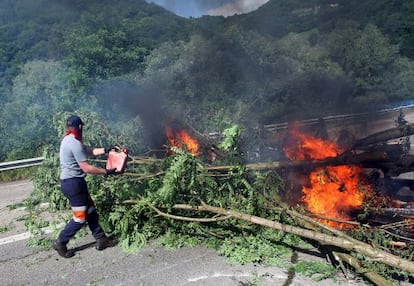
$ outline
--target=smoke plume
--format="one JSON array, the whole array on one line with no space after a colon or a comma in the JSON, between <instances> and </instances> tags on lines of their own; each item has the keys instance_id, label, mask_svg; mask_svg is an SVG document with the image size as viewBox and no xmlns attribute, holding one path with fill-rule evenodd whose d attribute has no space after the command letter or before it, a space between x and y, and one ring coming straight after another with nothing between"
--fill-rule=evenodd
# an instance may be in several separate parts
<instances>
[{"instance_id":1,"label":"smoke plume","mask_svg":"<svg viewBox=\"0 0 414 286\"><path fill-rule=\"evenodd\" d=\"M143 85L138 85L126 82L120 81L118 82L109 82L101 86L96 90L99 95L99 99L104 106L108 107L108 113L110 109L112 120L121 121L138 115L144 127L145 140L151 148L159 148L166 142L165 129L166 124L171 117L166 107L165 101L155 86Z\"/></svg>"}]
</instances>

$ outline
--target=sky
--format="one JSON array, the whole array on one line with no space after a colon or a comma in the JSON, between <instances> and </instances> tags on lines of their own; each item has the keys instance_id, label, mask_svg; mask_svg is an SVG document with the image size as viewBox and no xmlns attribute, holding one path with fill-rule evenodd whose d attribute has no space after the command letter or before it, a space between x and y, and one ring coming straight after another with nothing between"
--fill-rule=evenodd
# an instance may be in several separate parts
<instances>
[{"instance_id":1,"label":"sky","mask_svg":"<svg viewBox=\"0 0 414 286\"><path fill-rule=\"evenodd\" d=\"M241 14L250 12L257 9L264 4L270 0L145 0L148 2L153 2L173 12L178 15L185 17L199 17L203 15L222 16L231 16L235 14Z\"/></svg>"}]
</instances>

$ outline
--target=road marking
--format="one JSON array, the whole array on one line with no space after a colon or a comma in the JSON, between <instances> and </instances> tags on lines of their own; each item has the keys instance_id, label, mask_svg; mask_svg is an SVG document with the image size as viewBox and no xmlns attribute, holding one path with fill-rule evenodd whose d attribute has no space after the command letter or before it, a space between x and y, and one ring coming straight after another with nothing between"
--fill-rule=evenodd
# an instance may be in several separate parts
<instances>
[{"instance_id":1,"label":"road marking","mask_svg":"<svg viewBox=\"0 0 414 286\"><path fill-rule=\"evenodd\" d=\"M0 246L3 245L27 239L33 236L30 232L27 232L23 233L7 237L3 238L0 238ZM64 226L64 224L63 223L58 225L54 228L46 227L41 229L43 235L44 234L48 234L53 233L54 229Z\"/></svg>"},{"instance_id":2,"label":"road marking","mask_svg":"<svg viewBox=\"0 0 414 286\"><path fill-rule=\"evenodd\" d=\"M214 273L214 274L209 276L207 275L203 275L198 277L192 278L188 278L187 281L190 282L196 282L202 280L207 280L211 278L233 277L249 277L253 276L252 273L244 272L241 273ZM287 279L287 275L277 273L279 274L272 275L273 278L282 279Z\"/></svg>"},{"instance_id":3,"label":"road marking","mask_svg":"<svg viewBox=\"0 0 414 286\"><path fill-rule=\"evenodd\" d=\"M24 240L30 238L31 234L32 233L26 232L24 233L7 237L3 238L0 239L0 245L3 245L19 241Z\"/></svg>"}]
</instances>

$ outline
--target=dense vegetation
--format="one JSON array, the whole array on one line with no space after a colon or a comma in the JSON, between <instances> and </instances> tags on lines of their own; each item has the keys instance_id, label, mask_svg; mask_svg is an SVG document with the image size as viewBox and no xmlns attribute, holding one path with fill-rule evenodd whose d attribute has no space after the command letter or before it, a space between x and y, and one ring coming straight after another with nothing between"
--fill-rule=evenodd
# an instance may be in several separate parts
<instances>
[{"instance_id":1,"label":"dense vegetation","mask_svg":"<svg viewBox=\"0 0 414 286\"><path fill-rule=\"evenodd\" d=\"M287 261L292 254L292 246L310 247L309 242L281 231L270 231L249 223L182 210L173 209L180 203L188 207L204 203L216 205L295 226L298 222L284 211L280 193L284 188L282 178L275 172L264 173L247 171L241 163L244 151L238 140L242 137L253 140L248 131L264 124L383 108L388 104L411 99L414 88L414 34L414 1L374 1L338 0L288 1L272 0L251 14L228 17L203 17L199 19L184 19L143 0L104 1L100 0L0 0L0 137L0 162L46 154L45 163L34 178L35 190L32 202L48 200L52 210L67 209L67 203L59 190L57 149L65 117L72 112L79 113L86 123L85 143L97 146L108 146L115 143L128 147L133 155L142 154L150 148L157 148L166 143L165 126L171 122L185 123L201 132L226 130L222 148L227 152L220 162L232 166L226 175L208 176L203 161L185 152L179 152L154 164L130 163L128 171L133 174L107 179L96 176L87 177L106 230L119 238L125 250L134 251L150 239L163 236L164 244L177 246L204 243L239 262L261 262L292 267ZM387 247L385 236L360 231L359 238L380 248ZM385 275L407 275L397 270L372 263L367 259L363 266ZM193 217L190 222L178 223L168 213L176 213L181 218ZM412 259L412 252L401 252L403 258ZM154 214L161 209L166 212Z\"/></svg>"},{"instance_id":2,"label":"dense vegetation","mask_svg":"<svg viewBox=\"0 0 414 286\"><path fill-rule=\"evenodd\" d=\"M153 4L143 1L101 1L1 0L0 5L0 107L1 161L41 155L42 147L56 143L57 135L51 127L68 112L96 112L102 121L110 123L117 134L124 134L129 145L139 152L160 140L159 130L171 116L183 119L200 131L219 131L233 123L247 127L290 120L379 108L388 103L410 99L414 86L413 61L413 1L294 1L270 1L258 10L249 14L230 17L181 18Z\"/></svg>"}]
</instances>

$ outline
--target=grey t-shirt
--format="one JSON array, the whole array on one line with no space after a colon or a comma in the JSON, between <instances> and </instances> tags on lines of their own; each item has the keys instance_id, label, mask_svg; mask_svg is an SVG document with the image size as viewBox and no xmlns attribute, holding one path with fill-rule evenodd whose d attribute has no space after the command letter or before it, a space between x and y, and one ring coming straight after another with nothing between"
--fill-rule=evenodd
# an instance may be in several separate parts
<instances>
[{"instance_id":1,"label":"grey t-shirt","mask_svg":"<svg viewBox=\"0 0 414 286\"><path fill-rule=\"evenodd\" d=\"M86 150L83 144L72 136L69 135L64 137L61 143L60 148L60 162L61 170L60 179L67 179L77 177L85 177L86 175L79 166L78 162L87 161L87 155Z\"/></svg>"}]
</instances>

